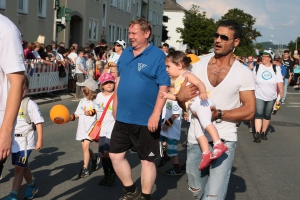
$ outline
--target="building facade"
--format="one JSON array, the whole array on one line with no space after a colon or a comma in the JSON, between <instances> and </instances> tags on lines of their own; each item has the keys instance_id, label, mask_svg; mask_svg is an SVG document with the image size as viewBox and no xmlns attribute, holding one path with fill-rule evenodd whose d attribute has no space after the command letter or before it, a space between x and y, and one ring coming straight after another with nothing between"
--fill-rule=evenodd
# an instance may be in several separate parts
<instances>
[{"instance_id":1,"label":"building facade","mask_svg":"<svg viewBox=\"0 0 300 200\"><path fill-rule=\"evenodd\" d=\"M57 37L57 42L65 42L68 48L72 43L76 43L80 46L84 47L91 43L97 44L97 40L105 39L108 43L108 45L112 45L115 40L122 39L128 43L128 26L131 21L138 18L146 18L152 23L153 27L152 35L151 39L155 45L159 46L161 42L163 5L163 0L76 0L59 0L59 5L73 10L69 15L72 20L65 23L66 28L61 31L55 37L55 0L0 0L0 13L6 16L16 24L23 36L23 39L29 42L36 41L39 35L45 36L45 44L48 44Z\"/></svg>"},{"instance_id":2,"label":"building facade","mask_svg":"<svg viewBox=\"0 0 300 200\"><path fill-rule=\"evenodd\" d=\"M182 20L184 17L184 10L186 10L175 1L177 0L165 0L164 8L163 13L163 17L164 15L166 20L162 24L167 27L169 40L164 41L167 43L173 48L176 50L186 51L187 45L183 43L181 37L180 39L181 34L176 32L177 27L184 28L184 26Z\"/></svg>"}]
</instances>

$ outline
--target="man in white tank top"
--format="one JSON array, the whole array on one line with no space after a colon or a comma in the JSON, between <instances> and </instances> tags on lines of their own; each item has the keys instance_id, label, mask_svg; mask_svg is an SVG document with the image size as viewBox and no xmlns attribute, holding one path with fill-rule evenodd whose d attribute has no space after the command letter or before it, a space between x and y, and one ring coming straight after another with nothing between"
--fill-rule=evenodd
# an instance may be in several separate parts
<instances>
[{"instance_id":1,"label":"man in white tank top","mask_svg":"<svg viewBox=\"0 0 300 200\"><path fill-rule=\"evenodd\" d=\"M242 30L240 25L234 21L230 20L226 20L221 22L214 36L214 54L200 58L199 62L193 64L191 70L204 83L206 87L211 93L212 98L216 105L216 108L211 108L212 112L212 120L217 129L222 140L229 149L219 159L211 161L211 166L200 172L198 168L201 158L201 152L195 136L197 132L203 132L199 123L195 116L192 116L190 127L188 134L188 143L186 172L188 176L188 180L189 188L197 199L225 199L235 150L236 146L237 138L235 122L247 120L251 120L255 113L255 105L254 82L252 73L240 63L233 58L233 49L239 45ZM197 90L193 85L186 86L185 81L176 97L180 105L184 106L184 102L198 95ZM205 135L211 140L207 134Z\"/></svg>"}]
</instances>

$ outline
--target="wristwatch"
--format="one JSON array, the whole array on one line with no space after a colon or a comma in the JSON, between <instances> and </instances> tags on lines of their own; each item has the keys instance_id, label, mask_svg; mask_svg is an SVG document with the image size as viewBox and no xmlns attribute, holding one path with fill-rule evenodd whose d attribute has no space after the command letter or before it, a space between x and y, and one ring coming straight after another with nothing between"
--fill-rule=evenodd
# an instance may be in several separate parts
<instances>
[{"instance_id":1,"label":"wristwatch","mask_svg":"<svg viewBox=\"0 0 300 200\"><path fill-rule=\"evenodd\" d=\"M217 108L218 114L218 116L216 120L216 123L221 123L222 121L222 114L223 116L222 110L218 109Z\"/></svg>"}]
</instances>

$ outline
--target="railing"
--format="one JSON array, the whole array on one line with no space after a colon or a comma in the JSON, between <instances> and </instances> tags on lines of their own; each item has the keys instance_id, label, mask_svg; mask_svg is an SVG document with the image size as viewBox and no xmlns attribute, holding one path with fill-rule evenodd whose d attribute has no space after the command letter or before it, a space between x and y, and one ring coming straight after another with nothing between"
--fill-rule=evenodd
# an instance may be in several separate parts
<instances>
[{"instance_id":1,"label":"railing","mask_svg":"<svg viewBox=\"0 0 300 200\"><path fill-rule=\"evenodd\" d=\"M25 64L25 69L26 67L25 74L29 80L29 87L27 93L28 94L48 93L54 91L63 90L68 88L68 83L69 67L67 64L66 69L66 77L59 77L58 64L56 63L51 64L53 65L47 65L43 63L35 61L29 64Z\"/></svg>"}]
</instances>

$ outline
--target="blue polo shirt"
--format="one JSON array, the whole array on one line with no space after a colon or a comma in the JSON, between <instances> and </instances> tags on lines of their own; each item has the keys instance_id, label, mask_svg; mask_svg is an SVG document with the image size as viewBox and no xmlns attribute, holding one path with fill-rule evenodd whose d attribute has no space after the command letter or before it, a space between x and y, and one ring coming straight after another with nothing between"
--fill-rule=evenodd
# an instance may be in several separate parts
<instances>
[{"instance_id":1,"label":"blue polo shirt","mask_svg":"<svg viewBox=\"0 0 300 200\"><path fill-rule=\"evenodd\" d=\"M166 72L165 59L165 55L162 50L154 46L152 41L149 46L140 54L134 58L133 52L133 48L131 47L126 48L122 53L117 63L118 69L118 74L120 79L117 91L118 102L117 107L116 120L125 123L146 126L154 108L160 86L170 86L170 78Z\"/></svg>"}]
</instances>

